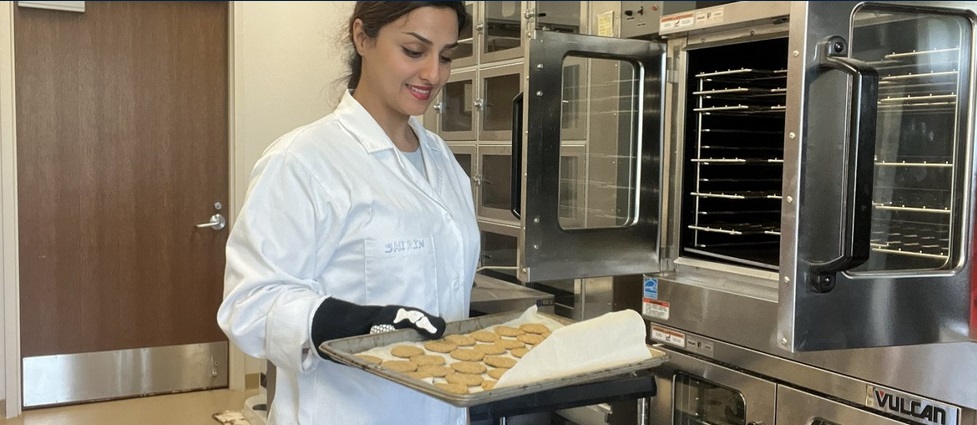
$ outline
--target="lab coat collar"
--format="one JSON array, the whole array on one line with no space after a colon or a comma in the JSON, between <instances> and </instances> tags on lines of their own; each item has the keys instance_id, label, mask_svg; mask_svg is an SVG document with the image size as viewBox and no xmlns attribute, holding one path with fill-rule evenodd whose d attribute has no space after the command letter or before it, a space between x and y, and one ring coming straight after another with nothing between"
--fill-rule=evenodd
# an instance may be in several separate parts
<instances>
[{"instance_id":1,"label":"lab coat collar","mask_svg":"<svg viewBox=\"0 0 977 425\"><path fill-rule=\"evenodd\" d=\"M386 134L369 112L352 96L352 91L345 91L341 101L335 112L346 129L351 132L363 147L372 154L384 150L396 148L392 141ZM440 151L439 147L430 141L423 126L417 118L412 116L408 123L414 131L424 148L434 151Z\"/></svg>"},{"instance_id":2,"label":"lab coat collar","mask_svg":"<svg viewBox=\"0 0 977 425\"><path fill-rule=\"evenodd\" d=\"M369 112L347 91L335 112L340 122L364 148L370 155L389 150L396 151L397 148ZM426 180L412 165L408 165L403 155L389 155L389 158L395 158L404 178L411 182L423 193L443 208L447 209L440 194L444 187L443 174L431 157L424 161L428 177ZM441 150L438 144L432 142L427 132L416 117L409 117L409 124L417 136L421 145L420 149L426 152L437 152Z\"/></svg>"}]
</instances>

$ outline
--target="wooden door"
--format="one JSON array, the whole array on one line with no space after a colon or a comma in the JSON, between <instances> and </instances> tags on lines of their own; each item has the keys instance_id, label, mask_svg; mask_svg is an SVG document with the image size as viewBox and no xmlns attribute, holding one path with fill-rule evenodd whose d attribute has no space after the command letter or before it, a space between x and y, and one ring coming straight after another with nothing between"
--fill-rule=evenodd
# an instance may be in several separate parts
<instances>
[{"instance_id":1,"label":"wooden door","mask_svg":"<svg viewBox=\"0 0 977 425\"><path fill-rule=\"evenodd\" d=\"M226 385L227 343L214 318L221 299L226 231L195 227L218 212L226 216L228 181L228 4L224 2L87 2L84 14L17 7L15 14L15 52L20 254L21 329L25 407Z\"/></svg>"}]
</instances>

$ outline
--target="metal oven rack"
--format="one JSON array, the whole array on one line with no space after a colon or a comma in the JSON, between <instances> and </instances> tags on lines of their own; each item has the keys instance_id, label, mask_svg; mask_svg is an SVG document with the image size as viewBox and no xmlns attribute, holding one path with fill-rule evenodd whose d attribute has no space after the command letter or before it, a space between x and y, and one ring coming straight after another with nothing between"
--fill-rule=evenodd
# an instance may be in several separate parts
<instances>
[{"instance_id":1,"label":"metal oven rack","mask_svg":"<svg viewBox=\"0 0 977 425\"><path fill-rule=\"evenodd\" d=\"M783 150L783 125L786 84L786 70L741 69L695 73L696 90L691 93L697 125L690 163L696 176L691 191L695 219L686 226L693 232L692 246L686 249L697 254L737 261L724 253L731 249L777 243L780 235L779 211ZM955 135L945 133L955 128L958 79L956 66L960 49L948 49L892 53L871 64L880 71L879 96L879 122L872 235L872 248L876 255L892 255L937 263L947 262L951 237L950 228L955 146L941 148L947 138L955 139Z\"/></svg>"},{"instance_id":2,"label":"metal oven rack","mask_svg":"<svg viewBox=\"0 0 977 425\"><path fill-rule=\"evenodd\" d=\"M947 150L945 141L956 136L947 132L955 128L958 79L957 62L959 55L958 47L935 50L891 53L871 64L880 71L879 94L879 127L877 147L872 239L872 249L877 254L886 254L931 261L938 265L948 261L950 238L954 156L954 146ZM899 130L890 133L885 128Z\"/></svg>"},{"instance_id":3,"label":"metal oven rack","mask_svg":"<svg viewBox=\"0 0 977 425\"><path fill-rule=\"evenodd\" d=\"M765 70L742 68L713 72L702 72L695 75L697 89L692 93L697 126L690 162L695 174L694 185L691 189L694 217L687 227L692 230L692 245L687 250L701 255L738 261L736 256L724 254L734 250L778 243L780 232L781 179L783 158L783 123L786 99L786 70Z\"/></svg>"}]
</instances>

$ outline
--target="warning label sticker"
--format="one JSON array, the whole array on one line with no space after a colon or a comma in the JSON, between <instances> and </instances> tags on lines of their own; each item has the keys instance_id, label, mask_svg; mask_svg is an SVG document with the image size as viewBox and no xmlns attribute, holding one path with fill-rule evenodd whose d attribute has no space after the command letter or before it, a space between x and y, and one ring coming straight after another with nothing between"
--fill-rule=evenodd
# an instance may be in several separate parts
<instances>
[{"instance_id":1,"label":"warning label sticker","mask_svg":"<svg viewBox=\"0 0 977 425\"><path fill-rule=\"evenodd\" d=\"M664 320L669 320L670 303L652 298L643 298L643 308L642 312L644 316Z\"/></svg>"},{"instance_id":2,"label":"warning label sticker","mask_svg":"<svg viewBox=\"0 0 977 425\"><path fill-rule=\"evenodd\" d=\"M685 348L686 342L686 337L684 333L670 330L656 325L651 325L651 336L653 340L683 348Z\"/></svg>"}]
</instances>

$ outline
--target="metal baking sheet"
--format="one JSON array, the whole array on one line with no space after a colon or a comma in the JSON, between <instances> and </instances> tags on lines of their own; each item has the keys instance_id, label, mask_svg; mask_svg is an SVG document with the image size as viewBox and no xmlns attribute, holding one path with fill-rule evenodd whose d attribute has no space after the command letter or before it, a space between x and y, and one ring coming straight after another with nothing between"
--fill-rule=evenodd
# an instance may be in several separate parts
<instances>
[{"instance_id":1,"label":"metal baking sheet","mask_svg":"<svg viewBox=\"0 0 977 425\"><path fill-rule=\"evenodd\" d=\"M466 394L456 394L445 391L432 384L386 369L358 358L354 354L396 343L419 342L426 340L412 328L385 333L345 338L324 342L319 348L322 353L340 363L355 367L429 395L459 407L468 407L561 387L607 379L658 366L668 360L667 354L648 345L653 357L648 360L561 378L545 380L534 383L488 390ZM445 335L456 334L464 334L514 320L520 317L523 312L518 311L477 317L447 324ZM573 321L562 317L540 313L540 315L569 326Z\"/></svg>"}]
</instances>

